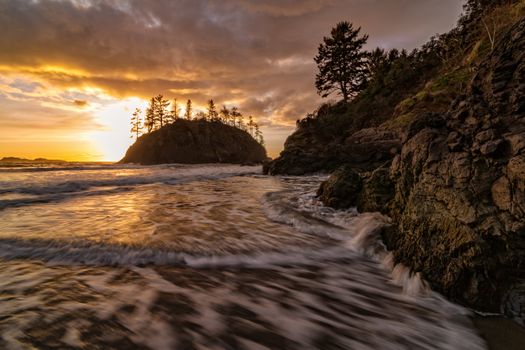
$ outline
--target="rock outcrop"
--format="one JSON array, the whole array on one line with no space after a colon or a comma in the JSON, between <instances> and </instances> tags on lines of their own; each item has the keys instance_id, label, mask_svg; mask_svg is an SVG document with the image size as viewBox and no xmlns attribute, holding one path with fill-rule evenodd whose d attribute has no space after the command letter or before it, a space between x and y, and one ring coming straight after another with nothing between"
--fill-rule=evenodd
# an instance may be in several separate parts
<instances>
[{"instance_id":1,"label":"rock outcrop","mask_svg":"<svg viewBox=\"0 0 525 350\"><path fill-rule=\"evenodd\" d=\"M381 211L391 216L397 227L384 234L385 243L394 254L396 260L423 274L433 287L452 299L480 310L504 313L525 319L525 21L522 20L501 37L491 54L478 68L465 94L454 102L447 113L420 113L403 131L403 146L390 165L368 174L356 175L348 164L329 179L320 189L321 199L328 204L354 205L365 211ZM354 186L340 184L355 180Z\"/></svg>"},{"instance_id":2,"label":"rock outcrop","mask_svg":"<svg viewBox=\"0 0 525 350\"><path fill-rule=\"evenodd\" d=\"M185 163L189 164L210 163L232 163L236 164L251 163L261 163L267 159L266 150L246 132L237 128L217 122L210 122L203 120L178 120L173 123L140 137L127 151L125 157L119 162L124 163L135 163L147 165L169 163Z\"/></svg>"},{"instance_id":3,"label":"rock outcrop","mask_svg":"<svg viewBox=\"0 0 525 350\"><path fill-rule=\"evenodd\" d=\"M287 139L284 150L279 157L266 165L264 170L265 174L277 175L281 174L294 175L302 175L321 171L325 172L337 169L342 163L362 171L369 171L374 169L393 158L396 153L401 147L400 135L394 131L383 128L365 128L352 133L348 136L337 140L320 136L314 130L306 129L299 129Z\"/></svg>"},{"instance_id":4,"label":"rock outcrop","mask_svg":"<svg viewBox=\"0 0 525 350\"><path fill-rule=\"evenodd\" d=\"M394 160L391 169L392 178L395 184L395 196L390 214L398 224L398 233L386 238L387 246L395 252L396 259L419 271L439 290L453 299L482 310L499 311L502 304L508 313L521 313L525 317L525 305L520 306L521 310L506 306L504 302L513 289L520 285L525 277L525 57L525 19L503 36L493 52L477 71L466 95L453 105L449 113L442 115L422 115L412 127L400 153Z\"/></svg>"}]
</instances>

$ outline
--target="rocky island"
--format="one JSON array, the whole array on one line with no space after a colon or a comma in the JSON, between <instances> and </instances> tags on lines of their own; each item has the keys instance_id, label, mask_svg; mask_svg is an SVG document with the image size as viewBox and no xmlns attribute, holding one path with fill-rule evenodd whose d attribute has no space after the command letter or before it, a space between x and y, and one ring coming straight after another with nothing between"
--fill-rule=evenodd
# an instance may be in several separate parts
<instances>
[{"instance_id":1,"label":"rocky island","mask_svg":"<svg viewBox=\"0 0 525 350\"><path fill-rule=\"evenodd\" d=\"M250 164L262 163L267 158L265 148L246 131L217 121L208 121L203 119L193 120L179 119L151 132L138 137L137 141L129 148L120 163L134 163L147 165L169 163L183 163L190 164L213 163Z\"/></svg>"},{"instance_id":2,"label":"rocky island","mask_svg":"<svg viewBox=\"0 0 525 350\"><path fill-rule=\"evenodd\" d=\"M324 105L311 115L297 123L297 130L289 137L279 158L266 165L264 171L269 174L285 174L300 175L315 172L334 172L319 189L318 195L325 204L337 208L357 207L360 212L378 211L391 217L393 225L382 231L383 240L397 262L407 265L415 272L420 272L433 288L453 300L481 311L503 313L523 323L525 319L525 25L523 1L494 1L487 4L469 0L466 13L452 31L433 39L419 50L409 53L400 52L380 53L384 59L367 87L352 100Z\"/></svg>"}]
</instances>

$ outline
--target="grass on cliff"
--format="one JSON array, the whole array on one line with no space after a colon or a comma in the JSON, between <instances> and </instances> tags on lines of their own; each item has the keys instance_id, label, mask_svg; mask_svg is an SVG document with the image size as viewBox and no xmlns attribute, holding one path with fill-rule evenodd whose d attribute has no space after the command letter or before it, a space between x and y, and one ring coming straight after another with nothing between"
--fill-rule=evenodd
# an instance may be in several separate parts
<instances>
[{"instance_id":1,"label":"grass on cliff","mask_svg":"<svg viewBox=\"0 0 525 350\"><path fill-rule=\"evenodd\" d=\"M468 49L463 51L463 54L453 58L445 63L437 76L428 81L422 90L400 102L395 108L392 118L383 125L391 129L402 128L408 125L419 112L446 112L452 101L466 90L470 81L473 77L479 64L491 54L493 47L497 42L499 36L525 16L525 0L521 0L516 3L500 6L485 14L478 20L475 31L476 35L471 37L472 42Z\"/></svg>"}]
</instances>

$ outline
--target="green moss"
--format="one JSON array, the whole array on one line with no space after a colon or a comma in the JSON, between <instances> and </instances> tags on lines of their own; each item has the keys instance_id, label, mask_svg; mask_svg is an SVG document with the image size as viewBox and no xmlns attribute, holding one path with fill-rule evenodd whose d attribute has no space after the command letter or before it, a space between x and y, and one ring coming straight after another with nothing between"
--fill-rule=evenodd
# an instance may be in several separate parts
<instances>
[{"instance_id":1,"label":"green moss","mask_svg":"<svg viewBox=\"0 0 525 350\"><path fill-rule=\"evenodd\" d=\"M410 97L400 102L396 108L396 110L398 110L402 112L405 111L412 109L417 102L417 101L414 97Z\"/></svg>"},{"instance_id":2,"label":"green moss","mask_svg":"<svg viewBox=\"0 0 525 350\"><path fill-rule=\"evenodd\" d=\"M471 72L466 68L462 68L443 75L434 80L429 89L431 93L444 92L453 92L460 88L465 87L471 77Z\"/></svg>"},{"instance_id":3,"label":"green moss","mask_svg":"<svg viewBox=\"0 0 525 350\"><path fill-rule=\"evenodd\" d=\"M415 115L414 113L408 113L402 114L395 118L388 121L384 124L387 128L391 129L395 129L402 128L409 125L412 120L414 119Z\"/></svg>"}]
</instances>

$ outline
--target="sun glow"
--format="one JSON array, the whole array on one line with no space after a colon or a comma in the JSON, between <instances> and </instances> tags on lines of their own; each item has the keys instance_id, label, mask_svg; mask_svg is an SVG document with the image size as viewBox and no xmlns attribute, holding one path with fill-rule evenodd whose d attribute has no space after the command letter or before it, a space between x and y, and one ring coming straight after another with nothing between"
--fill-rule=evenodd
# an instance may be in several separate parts
<instances>
[{"instance_id":1,"label":"sun glow","mask_svg":"<svg viewBox=\"0 0 525 350\"><path fill-rule=\"evenodd\" d=\"M89 142L93 144L96 153L97 160L108 161L117 161L123 157L127 149L134 141L130 136L130 117L136 107L144 110L147 106L147 102L139 98L127 98L123 100L111 102L105 105L98 107L93 110L94 121L102 127L97 131L87 133L86 137Z\"/></svg>"}]
</instances>

